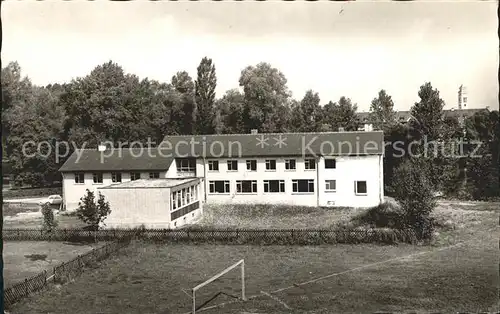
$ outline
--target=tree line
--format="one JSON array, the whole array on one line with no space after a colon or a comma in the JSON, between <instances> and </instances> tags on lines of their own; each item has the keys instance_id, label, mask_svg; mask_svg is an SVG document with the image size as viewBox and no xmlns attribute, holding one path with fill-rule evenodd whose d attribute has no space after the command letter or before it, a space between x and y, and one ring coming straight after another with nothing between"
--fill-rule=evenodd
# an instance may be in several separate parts
<instances>
[{"instance_id":1,"label":"tree line","mask_svg":"<svg viewBox=\"0 0 500 314\"><path fill-rule=\"evenodd\" d=\"M29 158L22 153L23 143L29 141L54 143L58 141L74 142L80 148L85 142L88 147L94 147L101 141L124 142L146 142L148 138L159 143L165 135L186 134L208 134L249 133L253 128L263 132L301 132L336 131L341 127L347 131L358 130L357 103L344 96L336 101L321 102L318 92L309 89L299 101L292 97L284 73L266 62L245 67L241 72L237 88L226 91L220 98L216 98L217 75L215 65L210 58L205 57L200 62L195 80L185 71L176 72L169 82L161 82L126 73L121 66L111 61L97 66L86 76L77 78L68 83L37 86L21 73L21 66L15 61L2 68L2 143L3 155L8 157L12 167L15 185L44 186L60 180L59 168L64 160L57 163L54 156L44 157L39 154ZM456 117L444 117L444 103L438 92L428 81L418 91L419 100L411 108L411 120L406 125L397 121L392 98L384 89L371 101L370 118L376 128L384 131L386 141L393 142L399 140L405 143L425 138L429 140L450 140L462 137L486 142L481 151L488 157L473 160L451 159L444 156L431 156L430 170L435 189L457 193L457 182L467 181L468 186L479 180L490 177L492 189L476 192L481 186L463 188L473 197L498 193L498 178L495 185L493 177L498 175L498 152L499 134L498 111L480 112L467 119L463 128ZM402 162L402 158L395 158L391 147L387 147L384 168L387 189L390 193L394 169ZM464 161L469 166L468 180L464 180L462 171ZM36 153L36 147L28 147L27 153ZM50 148L41 146L42 154Z\"/></svg>"}]
</instances>

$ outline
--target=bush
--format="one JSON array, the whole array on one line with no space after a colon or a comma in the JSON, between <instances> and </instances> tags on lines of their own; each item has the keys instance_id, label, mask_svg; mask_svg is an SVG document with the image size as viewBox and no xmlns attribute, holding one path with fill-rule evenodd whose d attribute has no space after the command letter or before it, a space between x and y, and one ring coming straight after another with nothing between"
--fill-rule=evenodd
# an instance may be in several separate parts
<instances>
[{"instance_id":1,"label":"bush","mask_svg":"<svg viewBox=\"0 0 500 314\"><path fill-rule=\"evenodd\" d=\"M103 223L106 218L111 212L111 210L108 202L105 201L104 197L100 192L96 203L94 193L87 189L85 194L80 200L78 208L76 212L78 218L88 225L85 230L99 230L99 225Z\"/></svg>"},{"instance_id":2,"label":"bush","mask_svg":"<svg viewBox=\"0 0 500 314\"><path fill-rule=\"evenodd\" d=\"M373 227L382 228L390 228L401 229L405 227L403 222L404 220L404 213L399 205L393 202L386 202L379 205L368 209L366 212L355 218L356 221L361 224L367 224Z\"/></svg>"},{"instance_id":3,"label":"bush","mask_svg":"<svg viewBox=\"0 0 500 314\"><path fill-rule=\"evenodd\" d=\"M58 224L56 219L55 218L53 211L50 205L48 204L43 204L41 210L43 217L43 224L42 228L44 231L51 232L56 228Z\"/></svg>"},{"instance_id":4,"label":"bush","mask_svg":"<svg viewBox=\"0 0 500 314\"><path fill-rule=\"evenodd\" d=\"M402 222L403 227L411 228L415 230L418 238L423 239L427 239L432 237L433 227L433 222L430 215L436 206L436 203L433 194L432 184L429 179L428 167L426 167L425 160L421 159L411 158L402 163L395 171L394 183L395 197L401 206L402 213L403 217Z\"/></svg>"}]
</instances>

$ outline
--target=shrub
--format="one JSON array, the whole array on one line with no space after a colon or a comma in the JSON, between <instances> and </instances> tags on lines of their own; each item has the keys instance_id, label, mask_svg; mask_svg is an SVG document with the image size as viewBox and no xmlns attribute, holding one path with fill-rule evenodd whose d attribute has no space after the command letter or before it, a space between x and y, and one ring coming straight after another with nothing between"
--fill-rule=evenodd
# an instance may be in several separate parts
<instances>
[{"instance_id":1,"label":"shrub","mask_svg":"<svg viewBox=\"0 0 500 314\"><path fill-rule=\"evenodd\" d=\"M417 235L421 239L426 239L432 237L433 227L433 222L430 214L436 206L436 203L433 194L432 184L429 180L429 172L423 159L410 158L402 163L395 171L394 183L395 197L401 206L403 216L402 225L405 227L414 229Z\"/></svg>"},{"instance_id":2,"label":"shrub","mask_svg":"<svg viewBox=\"0 0 500 314\"><path fill-rule=\"evenodd\" d=\"M43 204L41 210L43 217L43 224L42 228L44 231L51 232L56 228L57 228L58 223L56 219L55 218L53 211L50 205L48 204Z\"/></svg>"},{"instance_id":3,"label":"shrub","mask_svg":"<svg viewBox=\"0 0 500 314\"><path fill-rule=\"evenodd\" d=\"M104 223L104 221L111 212L109 202L106 202L104 197L100 192L96 203L94 193L87 189L85 194L80 200L78 208L76 212L79 219L88 225L87 228L89 230L98 230L100 225Z\"/></svg>"},{"instance_id":4,"label":"shrub","mask_svg":"<svg viewBox=\"0 0 500 314\"><path fill-rule=\"evenodd\" d=\"M361 224L367 224L379 228L392 228L401 229L405 227L403 222L404 220L404 214L400 206L393 202L386 202L379 205L368 209L368 210L359 216L354 219Z\"/></svg>"}]
</instances>

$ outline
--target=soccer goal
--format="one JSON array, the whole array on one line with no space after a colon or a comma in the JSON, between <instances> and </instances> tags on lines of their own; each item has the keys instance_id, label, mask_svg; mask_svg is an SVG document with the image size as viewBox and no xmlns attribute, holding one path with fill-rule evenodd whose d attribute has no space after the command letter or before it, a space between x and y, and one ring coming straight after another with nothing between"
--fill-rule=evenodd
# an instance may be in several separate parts
<instances>
[{"instance_id":1,"label":"soccer goal","mask_svg":"<svg viewBox=\"0 0 500 314\"><path fill-rule=\"evenodd\" d=\"M241 287L242 291L241 298L244 302L246 300L245 293L245 274L244 261L243 259L222 271L221 272L202 283L193 288L192 289L192 313L195 314L196 312L196 291L197 291L207 285L239 266L241 267Z\"/></svg>"}]
</instances>

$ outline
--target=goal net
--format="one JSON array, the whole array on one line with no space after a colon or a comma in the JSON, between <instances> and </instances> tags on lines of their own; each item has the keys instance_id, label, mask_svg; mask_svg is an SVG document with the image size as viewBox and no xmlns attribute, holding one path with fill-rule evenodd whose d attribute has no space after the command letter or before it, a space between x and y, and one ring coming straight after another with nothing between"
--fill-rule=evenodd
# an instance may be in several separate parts
<instances>
[{"instance_id":1,"label":"goal net","mask_svg":"<svg viewBox=\"0 0 500 314\"><path fill-rule=\"evenodd\" d=\"M245 274L244 261L243 259L228 267L219 273L202 283L193 288L192 289L192 313L195 314L197 309L198 310L206 304L214 298L202 304L198 309L196 306L196 292L202 288L216 280L232 270L240 266L241 272L241 298L244 302L246 300L245 293Z\"/></svg>"}]
</instances>

